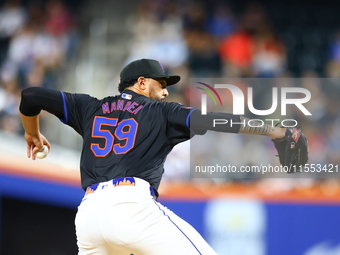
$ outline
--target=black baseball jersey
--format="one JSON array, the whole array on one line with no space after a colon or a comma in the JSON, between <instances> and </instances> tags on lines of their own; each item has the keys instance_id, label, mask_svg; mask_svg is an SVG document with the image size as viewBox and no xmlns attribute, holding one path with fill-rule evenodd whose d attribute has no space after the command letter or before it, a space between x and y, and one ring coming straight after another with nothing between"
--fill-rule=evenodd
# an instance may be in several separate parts
<instances>
[{"instance_id":1,"label":"black baseball jersey","mask_svg":"<svg viewBox=\"0 0 340 255\"><path fill-rule=\"evenodd\" d=\"M99 100L88 95L63 93L63 98L65 106L65 116L64 122L74 128L83 138L83 146L80 165L81 169L82 185L84 189L89 185L120 177L138 177L147 181L157 190L162 177L165 158L175 145L190 138L190 131L187 124L189 114L192 109L187 109L176 103L159 102L126 89L121 95L106 98Z\"/></svg>"},{"instance_id":2,"label":"black baseball jersey","mask_svg":"<svg viewBox=\"0 0 340 255\"><path fill-rule=\"evenodd\" d=\"M233 119L235 123L240 121L240 117L224 113L210 113L203 117L199 110L184 106L178 103L174 103L157 101L136 93L130 90L126 90L120 95L104 98L100 100L85 94L75 94L40 88L30 88L23 91L20 107L21 113L27 116L35 116L43 109L57 116L61 121L70 126L83 137L83 142L80 166L82 187L84 191L89 185L121 177L138 177L147 181L157 191L164 171L163 167L166 157L175 145L191 138L193 133L203 134L208 130L237 133L240 126L227 127L226 125L215 127L211 125L213 118L222 118Z\"/></svg>"}]
</instances>

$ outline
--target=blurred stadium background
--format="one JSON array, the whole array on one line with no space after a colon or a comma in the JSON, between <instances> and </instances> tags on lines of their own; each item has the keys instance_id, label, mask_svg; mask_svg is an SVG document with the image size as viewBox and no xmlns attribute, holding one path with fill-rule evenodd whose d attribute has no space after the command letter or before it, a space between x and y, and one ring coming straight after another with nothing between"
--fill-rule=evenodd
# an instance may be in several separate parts
<instances>
[{"instance_id":1,"label":"blurred stadium background","mask_svg":"<svg viewBox=\"0 0 340 255\"><path fill-rule=\"evenodd\" d=\"M340 84L337 80L340 76L340 34L339 1L302 1L278 0L240 1L204 0L200 1L178 0L121 1L115 0L34 0L0 0L0 237L0 255L31 254L53 255L77 254L77 249L73 222L77 207L83 195L80 185L78 168L81 140L70 128L61 124L57 118L43 113L41 117L41 130L52 143L52 151L46 159L34 162L26 158L26 149L18 110L21 89L32 86L40 86L72 92L87 93L99 98L116 93L120 69L130 61L141 57L158 59L169 72L182 75L182 81L176 86L169 88L170 100L189 105L189 86L191 77L292 78L298 78L315 96L308 105L318 113L303 123L303 129L310 141L310 157L313 162L340 165ZM191 178L189 168L190 146L186 143L177 146L169 157L160 191L160 201L194 226L221 255L340 255L340 220L340 194L339 177L326 175L313 178L267 179L231 178L227 175L219 178ZM262 139L249 139L231 135L230 142L235 147L219 149L240 163L257 164L256 160L274 156L273 146Z\"/></svg>"}]
</instances>

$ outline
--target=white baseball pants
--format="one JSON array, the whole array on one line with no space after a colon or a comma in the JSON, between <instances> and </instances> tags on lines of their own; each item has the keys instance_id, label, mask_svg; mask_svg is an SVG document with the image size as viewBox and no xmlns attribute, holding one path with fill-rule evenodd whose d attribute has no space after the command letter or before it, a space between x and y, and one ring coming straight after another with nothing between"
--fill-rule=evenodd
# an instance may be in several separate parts
<instances>
[{"instance_id":1,"label":"white baseball pants","mask_svg":"<svg viewBox=\"0 0 340 255\"><path fill-rule=\"evenodd\" d=\"M213 250L195 229L171 211L154 200L150 193L150 186L148 182L138 178L133 178L135 181L135 186L124 185L113 187L112 181L100 183L97 189L92 193L85 195L78 209L75 221L76 228L77 242L79 250L79 255L92 255L96 254L101 255L175 255L218 255Z\"/></svg>"}]
</instances>

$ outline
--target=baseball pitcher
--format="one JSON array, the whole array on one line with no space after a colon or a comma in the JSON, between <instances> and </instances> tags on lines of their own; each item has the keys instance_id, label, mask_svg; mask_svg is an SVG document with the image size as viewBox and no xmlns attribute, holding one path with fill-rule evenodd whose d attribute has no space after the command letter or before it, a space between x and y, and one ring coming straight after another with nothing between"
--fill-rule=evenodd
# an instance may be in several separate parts
<instances>
[{"instance_id":1,"label":"baseball pitcher","mask_svg":"<svg viewBox=\"0 0 340 255\"><path fill-rule=\"evenodd\" d=\"M23 89L20 107L21 117L27 143L27 155L35 160L37 152L45 145L50 149L51 145L39 130L39 113L44 110L58 117L62 122L71 127L83 138L83 143L80 164L81 184L85 194L79 206L75 221L77 240L80 255L98 254L131 255L183 255L212 255L216 253L195 229L157 201L159 186L162 178L164 161L174 146L189 139L194 135L202 135L208 130L221 132L265 135L274 140L282 164L303 164L307 159L307 141L299 129L282 128L265 125L260 126L234 125L230 128L226 125L215 127L211 126L211 120L218 118L231 120L235 123L241 123L243 117L225 113L210 113L201 116L200 110L184 106L178 103L163 101L168 95L167 87L176 84L180 79L178 75L168 76L158 61L149 59L140 59L130 63L120 72L119 95L106 97L99 100L89 95L69 93L38 87ZM291 142L298 144L292 149Z\"/></svg>"}]
</instances>

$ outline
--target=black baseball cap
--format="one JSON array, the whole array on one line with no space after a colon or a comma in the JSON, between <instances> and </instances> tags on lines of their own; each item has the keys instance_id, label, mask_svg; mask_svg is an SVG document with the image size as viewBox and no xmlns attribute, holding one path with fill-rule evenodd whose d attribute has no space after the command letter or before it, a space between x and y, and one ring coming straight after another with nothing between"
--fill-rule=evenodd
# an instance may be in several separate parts
<instances>
[{"instance_id":1,"label":"black baseball cap","mask_svg":"<svg viewBox=\"0 0 340 255\"><path fill-rule=\"evenodd\" d=\"M132 62L128 64L128 65L124 67L120 74L120 81L121 83L129 80L136 79L142 76L146 78L152 78L165 79L167 83L167 86L175 84L179 82L180 80L180 76L176 75L174 75L170 76L166 74L164 69L162 65L157 61L152 59L140 59Z\"/></svg>"}]
</instances>

